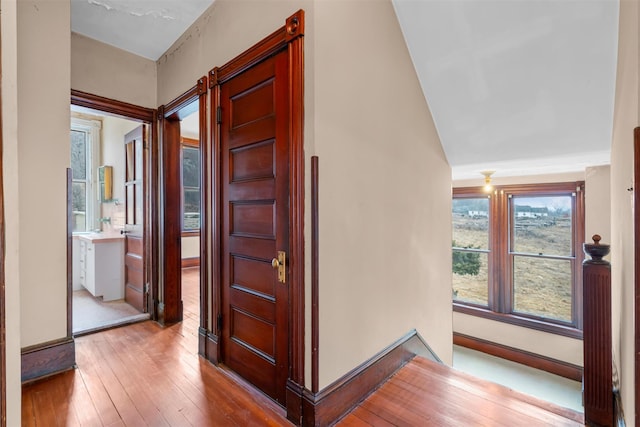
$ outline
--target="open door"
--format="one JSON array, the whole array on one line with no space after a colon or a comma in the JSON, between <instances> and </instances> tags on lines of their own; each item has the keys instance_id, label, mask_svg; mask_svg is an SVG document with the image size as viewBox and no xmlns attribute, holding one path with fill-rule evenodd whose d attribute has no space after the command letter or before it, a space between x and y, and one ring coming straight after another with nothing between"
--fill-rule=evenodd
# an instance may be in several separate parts
<instances>
[{"instance_id":1,"label":"open door","mask_svg":"<svg viewBox=\"0 0 640 427\"><path fill-rule=\"evenodd\" d=\"M125 163L126 167L125 176L125 224L122 232L125 236L125 301L142 312L147 312L147 292L145 288L144 259L144 219L145 215L144 190L145 163L144 148L146 144L147 132L146 125L142 125L125 135Z\"/></svg>"}]
</instances>

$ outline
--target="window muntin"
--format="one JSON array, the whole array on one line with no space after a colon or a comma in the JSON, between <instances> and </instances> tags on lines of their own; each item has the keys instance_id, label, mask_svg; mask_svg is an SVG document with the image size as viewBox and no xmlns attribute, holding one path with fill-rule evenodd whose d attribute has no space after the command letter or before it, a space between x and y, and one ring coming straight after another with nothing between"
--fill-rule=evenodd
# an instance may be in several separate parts
<instances>
[{"instance_id":1,"label":"window muntin","mask_svg":"<svg viewBox=\"0 0 640 427\"><path fill-rule=\"evenodd\" d=\"M579 303L581 299L581 270L582 252L580 247L584 237L584 183L570 183L509 186L499 187L488 197L489 224L488 240L492 246L488 254L488 303L486 307L476 301L454 297L454 310L575 337L581 337L582 315ZM487 197L481 188L454 188L453 215L454 238L456 238L456 216L457 200ZM454 272L453 277L454 293L459 283ZM454 247L454 251L464 249Z\"/></svg>"},{"instance_id":2,"label":"window muntin","mask_svg":"<svg viewBox=\"0 0 640 427\"><path fill-rule=\"evenodd\" d=\"M489 202L487 197L466 198L454 199L452 207L453 227L452 255L453 269L453 296L454 300L481 306L488 306L488 284L489 234Z\"/></svg>"},{"instance_id":3,"label":"window muntin","mask_svg":"<svg viewBox=\"0 0 640 427\"><path fill-rule=\"evenodd\" d=\"M73 232L81 232L90 231L98 227L97 218L99 211L96 186L97 170L99 163L99 155L101 122L97 120L88 120L72 116L70 128L70 166L72 170L72 200Z\"/></svg>"}]
</instances>

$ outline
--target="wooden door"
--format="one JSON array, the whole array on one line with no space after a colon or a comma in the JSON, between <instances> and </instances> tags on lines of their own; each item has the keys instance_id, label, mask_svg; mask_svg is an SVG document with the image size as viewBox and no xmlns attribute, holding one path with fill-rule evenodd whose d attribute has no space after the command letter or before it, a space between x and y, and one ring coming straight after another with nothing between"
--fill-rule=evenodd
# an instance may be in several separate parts
<instances>
[{"instance_id":1,"label":"wooden door","mask_svg":"<svg viewBox=\"0 0 640 427\"><path fill-rule=\"evenodd\" d=\"M288 346L289 340L288 310L289 260L285 260L285 283L279 281L277 268L272 268L272 261L281 252L289 256L289 161L288 70L287 55L285 51L265 60L222 84L220 88L220 111L222 187L222 308L221 348L223 362L236 372L281 404L285 404L285 390L289 364Z\"/></svg>"},{"instance_id":2,"label":"wooden door","mask_svg":"<svg viewBox=\"0 0 640 427\"><path fill-rule=\"evenodd\" d=\"M141 125L125 135L125 224L123 232L125 236L125 301L142 312L147 312L144 266L144 221L145 207L144 198L144 183L145 169L144 148L147 138L145 125Z\"/></svg>"}]
</instances>

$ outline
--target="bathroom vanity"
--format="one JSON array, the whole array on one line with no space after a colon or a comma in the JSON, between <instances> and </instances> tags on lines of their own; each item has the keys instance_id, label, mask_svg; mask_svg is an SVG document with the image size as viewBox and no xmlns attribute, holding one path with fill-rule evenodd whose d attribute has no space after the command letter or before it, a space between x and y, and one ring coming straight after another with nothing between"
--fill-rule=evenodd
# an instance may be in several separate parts
<instances>
[{"instance_id":1,"label":"bathroom vanity","mask_svg":"<svg viewBox=\"0 0 640 427\"><path fill-rule=\"evenodd\" d=\"M74 290L83 287L96 297L102 297L104 301L124 299L124 237L120 235L96 233L74 235L74 241L77 237L77 246L74 244Z\"/></svg>"}]
</instances>

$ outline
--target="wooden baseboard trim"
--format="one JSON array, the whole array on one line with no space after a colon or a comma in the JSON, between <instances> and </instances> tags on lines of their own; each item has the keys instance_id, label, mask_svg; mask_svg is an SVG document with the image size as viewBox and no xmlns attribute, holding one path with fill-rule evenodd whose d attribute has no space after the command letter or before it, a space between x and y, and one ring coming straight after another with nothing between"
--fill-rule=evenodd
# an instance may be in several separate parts
<instances>
[{"instance_id":1,"label":"wooden baseboard trim","mask_svg":"<svg viewBox=\"0 0 640 427\"><path fill-rule=\"evenodd\" d=\"M200 257L194 257L190 258L182 258L181 263L181 267L184 268L199 267L200 263Z\"/></svg>"},{"instance_id":2,"label":"wooden baseboard trim","mask_svg":"<svg viewBox=\"0 0 640 427\"><path fill-rule=\"evenodd\" d=\"M533 353L523 350L492 342L459 333L454 332L453 337L453 344L468 348L538 369L576 381L582 381L583 368L577 365Z\"/></svg>"},{"instance_id":3,"label":"wooden baseboard trim","mask_svg":"<svg viewBox=\"0 0 640 427\"><path fill-rule=\"evenodd\" d=\"M24 348L21 350L21 379L23 383L33 381L51 375L71 369L75 366L75 343L73 338L64 338L57 340Z\"/></svg>"},{"instance_id":4,"label":"wooden baseboard trim","mask_svg":"<svg viewBox=\"0 0 640 427\"><path fill-rule=\"evenodd\" d=\"M199 354L207 360L215 365L218 365L218 337L205 329L199 328Z\"/></svg>"},{"instance_id":5,"label":"wooden baseboard trim","mask_svg":"<svg viewBox=\"0 0 640 427\"><path fill-rule=\"evenodd\" d=\"M323 426L332 425L350 411L367 397L410 360L417 355L423 355L430 358L434 357L432 352L416 331L413 330L370 359L354 369L330 385L315 394L294 384L288 385L287 391L292 400L302 391L302 404L301 425L306 426ZM293 422L299 417L295 412L295 403L288 418Z\"/></svg>"}]
</instances>

